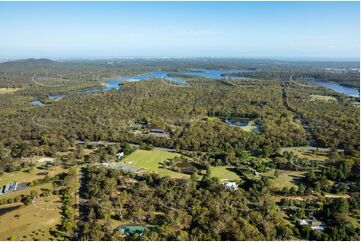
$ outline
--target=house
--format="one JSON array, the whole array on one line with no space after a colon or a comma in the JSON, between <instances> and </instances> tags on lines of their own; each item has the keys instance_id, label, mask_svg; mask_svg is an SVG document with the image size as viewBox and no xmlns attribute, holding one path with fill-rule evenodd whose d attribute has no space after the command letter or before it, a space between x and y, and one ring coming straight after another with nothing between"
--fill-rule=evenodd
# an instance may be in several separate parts
<instances>
[{"instance_id":1,"label":"house","mask_svg":"<svg viewBox=\"0 0 361 242\"><path fill-rule=\"evenodd\" d=\"M124 152L121 150L119 150L116 155L116 158L119 159L124 156Z\"/></svg>"},{"instance_id":2,"label":"house","mask_svg":"<svg viewBox=\"0 0 361 242\"><path fill-rule=\"evenodd\" d=\"M323 231L325 228L324 224L322 222L315 220L311 222L311 229L314 230L318 230Z\"/></svg>"},{"instance_id":3,"label":"house","mask_svg":"<svg viewBox=\"0 0 361 242\"><path fill-rule=\"evenodd\" d=\"M128 234L133 234L138 233L136 234L142 235L144 231L145 228L142 226L130 226L123 229L120 229L119 232L121 234L130 235Z\"/></svg>"},{"instance_id":4,"label":"house","mask_svg":"<svg viewBox=\"0 0 361 242\"><path fill-rule=\"evenodd\" d=\"M300 219L299 221L299 225L303 226L307 226L309 223L304 219Z\"/></svg>"},{"instance_id":5,"label":"house","mask_svg":"<svg viewBox=\"0 0 361 242\"><path fill-rule=\"evenodd\" d=\"M314 219L307 219L309 220L301 219L299 221L299 225L304 226L308 226L309 224L312 230L318 230L323 231L325 228L324 224L320 221L317 220L313 218Z\"/></svg>"},{"instance_id":6,"label":"house","mask_svg":"<svg viewBox=\"0 0 361 242\"><path fill-rule=\"evenodd\" d=\"M169 137L170 135L169 133L162 129L151 129L149 133L151 135L158 137Z\"/></svg>"},{"instance_id":7,"label":"house","mask_svg":"<svg viewBox=\"0 0 361 242\"><path fill-rule=\"evenodd\" d=\"M263 174L259 172L254 172L254 175L257 177L261 177Z\"/></svg>"},{"instance_id":8,"label":"house","mask_svg":"<svg viewBox=\"0 0 361 242\"><path fill-rule=\"evenodd\" d=\"M225 187L229 189L234 191L238 189L238 184L237 186L236 182L227 182L226 184L225 182Z\"/></svg>"},{"instance_id":9,"label":"house","mask_svg":"<svg viewBox=\"0 0 361 242\"><path fill-rule=\"evenodd\" d=\"M0 195L6 194L11 192L16 191L17 187L17 182L11 182L7 184L2 187L1 187L0 191Z\"/></svg>"}]
</instances>

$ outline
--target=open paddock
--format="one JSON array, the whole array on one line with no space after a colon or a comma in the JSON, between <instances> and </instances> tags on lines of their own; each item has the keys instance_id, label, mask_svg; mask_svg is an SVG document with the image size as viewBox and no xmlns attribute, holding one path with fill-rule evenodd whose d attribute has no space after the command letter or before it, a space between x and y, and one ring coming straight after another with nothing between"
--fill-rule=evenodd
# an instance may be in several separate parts
<instances>
[{"instance_id":1,"label":"open paddock","mask_svg":"<svg viewBox=\"0 0 361 242\"><path fill-rule=\"evenodd\" d=\"M137 167L146 169L147 171L154 172L162 176L169 176L173 178L187 178L190 176L185 174L172 171L166 168L161 168L160 163L168 159L180 156L180 154L157 149L150 150L152 151L144 150L137 150L128 156L124 158L122 162Z\"/></svg>"},{"instance_id":2,"label":"open paddock","mask_svg":"<svg viewBox=\"0 0 361 242\"><path fill-rule=\"evenodd\" d=\"M212 166L210 167L211 171L211 176L214 177L218 178L220 180L240 181L240 177L234 172L230 170L230 167L226 166L215 166L217 167Z\"/></svg>"},{"instance_id":3,"label":"open paddock","mask_svg":"<svg viewBox=\"0 0 361 242\"><path fill-rule=\"evenodd\" d=\"M30 205L26 206L24 205L1 216L0 223L0 240L6 240L10 239L21 240L47 240L54 239L50 232L51 229L55 229L55 226L60 223L61 216L60 211L61 203L58 196L52 196L45 198L38 198Z\"/></svg>"},{"instance_id":4,"label":"open paddock","mask_svg":"<svg viewBox=\"0 0 361 242\"><path fill-rule=\"evenodd\" d=\"M272 189L278 190L282 190L283 187L292 188L292 187L297 188L296 182L304 177L304 172L293 171L285 170L274 169L270 169L270 170L263 174L273 178L270 185ZM276 170L279 174L276 178L275 174Z\"/></svg>"},{"instance_id":5,"label":"open paddock","mask_svg":"<svg viewBox=\"0 0 361 242\"><path fill-rule=\"evenodd\" d=\"M0 94L12 94L22 89L20 88L0 88Z\"/></svg>"},{"instance_id":6,"label":"open paddock","mask_svg":"<svg viewBox=\"0 0 361 242\"><path fill-rule=\"evenodd\" d=\"M335 102L338 100L335 97L331 96L314 95L310 95L310 101L326 102Z\"/></svg>"}]
</instances>

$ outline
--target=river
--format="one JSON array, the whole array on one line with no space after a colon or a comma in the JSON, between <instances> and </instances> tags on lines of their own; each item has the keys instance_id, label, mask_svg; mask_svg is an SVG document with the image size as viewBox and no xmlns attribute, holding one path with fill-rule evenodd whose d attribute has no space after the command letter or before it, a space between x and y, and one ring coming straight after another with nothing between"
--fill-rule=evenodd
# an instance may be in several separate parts
<instances>
[{"instance_id":1,"label":"river","mask_svg":"<svg viewBox=\"0 0 361 242\"><path fill-rule=\"evenodd\" d=\"M252 72L256 71L252 69L228 70L221 70L199 69L193 69L192 71L178 72L151 72L139 75L128 76L110 80L104 83L105 87L101 88L94 88L77 91L76 93L87 93L104 92L114 90L119 90L121 82L131 82L147 80L153 78L159 78L166 79L173 82L180 84L187 84L186 80L181 77L175 77L171 75L182 75L202 77L214 79L223 79L227 78L238 79L248 79L244 77L227 76L227 77L221 75L229 73L248 72ZM57 101L66 96L67 95L61 94L55 94L47 96L49 99ZM45 104L41 100L35 100L30 103L41 106Z\"/></svg>"},{"instance_id":2,"label":"river","mask_svg":"<svg viewBox=\"0 0 361 242\"><path fill-rule=\"evenodd\" d=\"M322 86L335 91L339 93L343 94L347 96L354 97L359 97L360 95L359 91L357 89L348 87L341 86L340 84L332 82L328 82L324 81L315 80L313 81L308 81L311 83L317 85Z\"/></svg>"},{"instance_id":3,"label":"river","mask_svg":"<svg viewBox=\"0 0 361 242\"><path fill-rule=\"evenodd\" d=\"M100 88L96 88L81 90L75 93L88 93L103 92L113 90L119 90L121 82L125 82L140 81L147 80L151 78L162 78L180 84L185 84L187 83L185 79L181 77L176 77L173 75L183 75L201 77L209 78L214 79L222 79L226 78L237 79L248 79L248 78L229 75L225 77L224 74L228 74L243 72L254 72L257 70L251 69L229 70L200 69L194 69L190 71L178 72L151 72L139 75L128 76L110 80L104 83L106 87ZM325 87L333 90L344 95L354 97L359 97L359 93L357 89L342 86L336 83L315 80L309 82L311 83ZM49 99L57 101L64 97L64 94L56 94L52 95L49 95ZM35 100L30 103L41 106L45 104L39 100Z\"/></svg>"}]
</instances>

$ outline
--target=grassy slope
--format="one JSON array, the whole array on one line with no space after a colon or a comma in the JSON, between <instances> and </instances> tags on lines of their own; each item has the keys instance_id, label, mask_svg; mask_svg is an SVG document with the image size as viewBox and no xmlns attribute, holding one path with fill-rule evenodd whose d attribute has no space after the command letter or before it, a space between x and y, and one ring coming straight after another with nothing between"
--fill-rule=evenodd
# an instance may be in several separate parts
<instances>
[{"instance_id":1,"label":"grassy slope","mask_svg":"<svg viewBox=\"0 0 361 242\"><path fill-rule=\"evenodd\" d=\"M46 176L41 173L43 173L47 171L47 170L42 170L35 167L34 166L34 170L31 172L20 171L16 172L8 173L4 173L0 178L0 186L2 186L10 182L15 181L18 183L25 182L29 182L34 180L43 178ZM60 167L52 167L54 168L48 170L49 176L52 176L56 174L60 173L64 171L65 170Z\"/></svg>"},{"instance_id":2,"label":"grassy slope","mask_svg":"<svg viewBox=\"0 0 361 242\"><path fill-rule=\"evenodd\" d=\"M220 180L225 179L236 181L238 181L240 180L239 176L235 173L227 169L227 166L218 166L216 167L211 167L211 175L212 177L216 177L220 179Z\"/></svg>"},{"instance_id":3,"label":"grassy slope","mask_svg":"<svg viewBox=\"0 0 361 242\"><path fill-rule=\"evenodd\" d=\"M172 170L164 169L159 167L159 163L173 157L180 156L179 154L175 153L173 153L161 150L159 150L155 149L150 151L142 150L137 150L133 153L125 158L123 161L128 164L139 167L144 168L152 172L155 172L162 176L169 176L173 178L186 178L190 176L185 174L184 174L171 171Z\"/></svg>"},{"instance_id":4,"label":"grassy slope","mask_svg":"<svg viewBox=\"0 0 361 242\"><path fill-rule=\"evenodd\" d=\"M323 161L324 161L329 158L325 155L319 154L314 154L310 151L306 151L300 152L302 151L295 151L297 150L291 152L295 153L294 154L300 158L307 158L308 160Z\"/></svg>"},{"instance_id":5,"label":"grassy slope","mask_svg":"<svg viewBox=\"0 0 361 242\"><path fill-rule=\"evenodd\" d=\"M295 183L294 184L294 179L300 178L303 177L303 173L305 172L290 171L282 170L278 170L280 174L278 177L275 177L274 176L275 169L272 169L268 171L264 174L266 175L274 177L272 180L271 179L271 184L270 184L272 188L281 190L284 187L290 188L293 187L297 187Z\"/></svg>"},{"instance_id":6,"label":"grassy slope","mask_svg":"<svg viewBox=\"0 0 361 242\"><path fill-rule=\"evenodd\" d=\"M12 236L17 240L48 240L53 237L49 233L49 229L55 228L55 225L59 223L61 218L60 211L61 204L58 196L52 196L47 198L39 198L34 201L34 203L28 206L24 206L18 209L5 214L1 216L0 223L0 240L5 240Z\"/></svg>"}]
</instances>

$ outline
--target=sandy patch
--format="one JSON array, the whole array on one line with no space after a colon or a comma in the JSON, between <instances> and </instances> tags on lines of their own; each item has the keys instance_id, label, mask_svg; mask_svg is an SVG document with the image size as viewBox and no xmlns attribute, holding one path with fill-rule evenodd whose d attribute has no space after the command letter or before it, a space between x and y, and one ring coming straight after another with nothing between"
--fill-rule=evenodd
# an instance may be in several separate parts
<instances>
[{"instance_id":1,"label":"sandy patch","mask_svg":"<svg viewBox=\"0 0 361 242\"><path fill-rule=\"evenodd\" d=\"M44 158L40 158L39 160L36 160L41 163L48 162L52 162L50 163L54 162L55 158L47 157L42 157Z\"/></svg>"}]
</instances>

